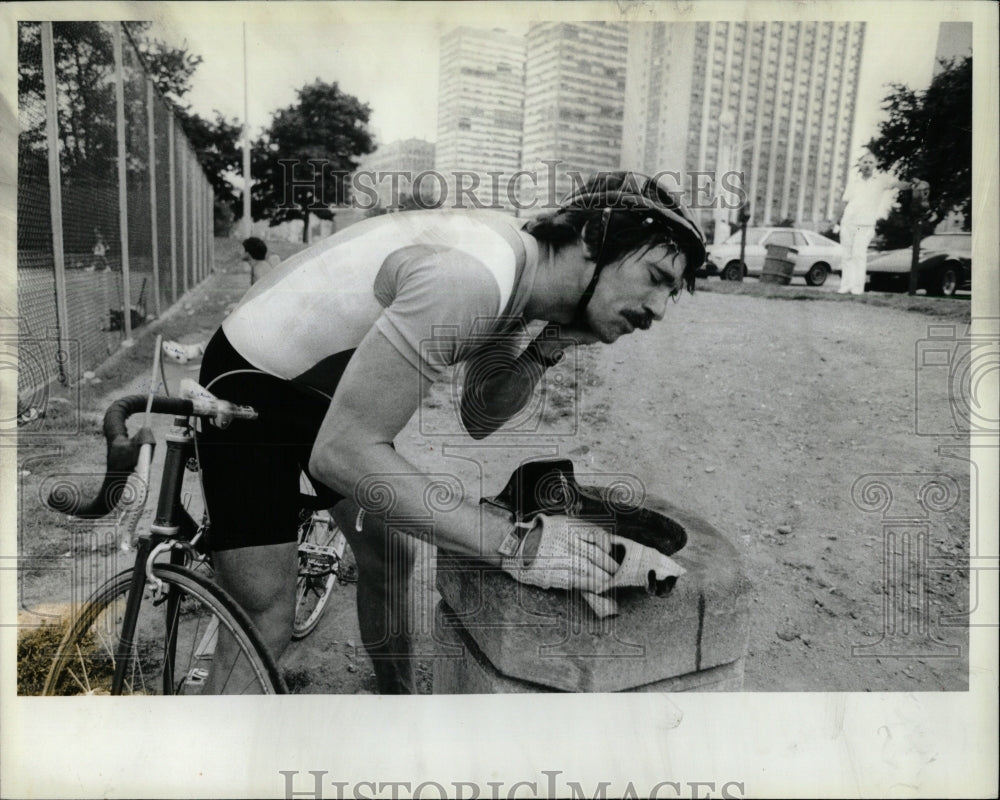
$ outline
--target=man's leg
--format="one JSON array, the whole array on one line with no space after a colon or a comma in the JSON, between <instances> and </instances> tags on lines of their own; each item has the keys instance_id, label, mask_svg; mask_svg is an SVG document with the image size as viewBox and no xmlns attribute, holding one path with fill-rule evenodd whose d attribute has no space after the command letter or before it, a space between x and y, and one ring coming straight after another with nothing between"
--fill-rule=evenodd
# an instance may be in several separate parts
<instances>
[{"instance_id":1,"label":"man's leg","mask_svg":"<svg viewBox=\"0 0 1000 800\"><path fill-rule=\"evenodd\" d=\"M216 551L213 556L217 583L235 599L251 618L276 662L290 643L294 623L298 542L280 544ZM227 632L220 630L212 666L203 694L239 693L254 684L245 663L236 663L239 655L235 642Z\"/></svg>"},{"instance_id":2,"label":"man's leg","mask_svg":"<svg viewBox=\"0 0 1000 800\"><path fill-rule=\"evenodd\" d=\"M844 259L841 266L841 278L838 293L845 294L851 291L854 281L854 273L856 269L856 264L854 252L854 244L856 227L850 224L841 225L841 243L844 253Z\"/></svg>"},{"instance_id":3,"label":"man's leg","mask_svg":"<svg viewBox=\"0 0 1000 800\"><path fill-rule=\"evenodd\" d=\"M856 229L854 240L854 249L856 253L856 259L855 284L852 291L856 294L863 294L866 288L867 270L867 249L874 236L874 226L862 226Z\"/></svg>"},{"instance_id":4,"label":"man's leg","mask_svg":"<svg viewBox=\"0 0 1000 800\"><path fill-rule=\"evenodd\" d=\"M410 612L409 593L414 561L415 544L408 535L400 532L387 533L382 522L370 515L364 515L362 530L357 532L356 525L359 507L351 500L343 500L333 510L333 516L349 542L358 567L357 604L361 638L372 661L379 694L413 694L416 690L414 678L412 643L410 635Z\"/></svg>"}]
</instances>

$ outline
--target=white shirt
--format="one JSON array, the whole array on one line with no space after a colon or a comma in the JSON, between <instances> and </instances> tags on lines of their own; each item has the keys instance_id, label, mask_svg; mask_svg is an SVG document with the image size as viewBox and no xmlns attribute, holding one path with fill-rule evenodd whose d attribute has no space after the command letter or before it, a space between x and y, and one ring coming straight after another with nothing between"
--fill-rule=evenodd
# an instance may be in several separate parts
<instances>
[{"instance_id":1,"label":"white shirt","mask_svg":"<svg viewBox=\"0 0 1000 800\"><path fill-rule=\"evenodd\" d=\"M874 225L877 220L887 215L894 197L892 193L896 180L886 173L874 172L867 180L859 175L851 179L846 188L842 198L847 204L842 217L841 224L865 225Z\"/></svg>"},{"instance_id":2,"label":"white shirt","mask_svg":"<svg viewBox=\"0 0 1000 800\"><path fill-rule=\"evenodd\" d=\"M359 222L289 258L253 286L222 326L233 347L256 368L287 380L296 380L331 394L352 353L373 325L430 380L436 379L447 365L456 363L523 312L533 283L539 257L535 240L520 230L524 222L495 212L419 211L385 215ZM519 260L514 244L526 257Z\"/></svg>"}]
</instances>

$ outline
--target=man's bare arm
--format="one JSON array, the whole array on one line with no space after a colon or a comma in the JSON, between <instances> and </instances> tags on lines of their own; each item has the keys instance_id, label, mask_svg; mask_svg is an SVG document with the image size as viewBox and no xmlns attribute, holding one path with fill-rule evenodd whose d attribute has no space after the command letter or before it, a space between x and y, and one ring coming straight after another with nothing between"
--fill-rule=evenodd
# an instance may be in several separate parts
<instances>
[{"instance_id":1,"label":"man's bare arm","mask_svg":"<svg viewBox=\"0 0 1000 800\"><path fill-rule=\"evenodd\" d=\"M421 379L416 368L410 364L377 328L373 328L357 349L342 377L321 428L310 459L310 473L345 496L353 497L362 508L388 520L433 518L434 544L496 564L501 563L497 550L511 527L504 520L480 514L479 507L467 499L457 504L442 504L447 510L428 508L427 498L434 496L434 481L396 452L392 446L393 439L413 415L422 399ZM391 498L391 508L385 508L386 491Z\"/></svg>"},{"instance_id":2,"label":"man's bare arm","mask_svg":"<svg viewBox=\"0 0 1000 800\"><path fill-rule=\"evenodd\" d=\"M562 359L567 346L593 343L597 338L585 332L551 323L519 354L511 347L484 348L466 363L464 383L460 409L463 426L472 438L479 440L493 433L525 407L545 371Z\"/></svg>"}]
</instances>

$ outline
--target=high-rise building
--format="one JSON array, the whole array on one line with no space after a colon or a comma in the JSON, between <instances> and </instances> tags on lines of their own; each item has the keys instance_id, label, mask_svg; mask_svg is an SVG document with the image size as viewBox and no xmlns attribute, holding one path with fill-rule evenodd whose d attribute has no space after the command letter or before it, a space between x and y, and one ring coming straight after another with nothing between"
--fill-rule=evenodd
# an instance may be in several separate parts
<instances>
[{"instance_id":1,"label":"high-rise building","mask_svg":"<svg viewBox=\"0 0 1000 800\"><path fill-rule=\"evenodd\" d=\"M732 205L736 192L726 188L741 182L750 206L751 223L766 224L792 219L797 224L816 228L833 219L849 170L855 103L865 23L815 22L737 22L637 23L630 26L629 67L622 162L650 172L669 170L687 173L684 187L691 205L703 206L715 197ZM699 211L704 219L715 216L718 226L720 213L709 208Z\"/></svg>"},{"instance_id":2,"label":"high-rise building","mask_svg":"<svg viewBox=\"0 0 1000 800\"><path fill-rule=\"evenodd\" d=\"M381 206L387 208L398 205L403 198L411 193L413 178L435 168L435 145L422 139L411 138L378 145L374 152L364 157L355 173L365 172L374 174L364 176L364 186L374 185ZM436 181L431 178L422 178L419 187L425 195L437 189Z\"/></svg>"},{"instance_id":3,"label":"high-rise building","mask_svg":"<svg viewBox=\"0 0 1000 800\"><path fill-rule=\"evenodd\" d=\"M621 155L628 28L624 23L594 22L544 22L530 26L526 38L524 133L522 168L537 175L537 186L525 193L524 203L535 202L537 211L552 198L557 201L574 186L573 172L585 179L593 173L618 168Z\"/></svg>"},{"instance_id":4,"label":"high-rise building","mask_svg":"<svg viewBox=\"0 0 1000 800\"><path fill-rule=\"evenodd\" d=\"M478 185L473 193L483 205L513 208L506 195L506 182L518 169L521 161L524 78L524 38L498 29L486 30L458 27L441 38L437 138L434 168L445 176L446 205L453 208L458 201L467 208L473 201L459 196L460 189Z\"/></svg>"},{"instance_id":5,"label":"high-rise building","mask_svg":"<svg viewBox=\"0 0 1000 800\"><path fill-rule=\"evenodd\" d=\"M937 75L941 70L941 62L972 56L972 22L963 22L948 21L939 23L938 36L935 55L934 74Z\"/></svg>"}]
</instances>

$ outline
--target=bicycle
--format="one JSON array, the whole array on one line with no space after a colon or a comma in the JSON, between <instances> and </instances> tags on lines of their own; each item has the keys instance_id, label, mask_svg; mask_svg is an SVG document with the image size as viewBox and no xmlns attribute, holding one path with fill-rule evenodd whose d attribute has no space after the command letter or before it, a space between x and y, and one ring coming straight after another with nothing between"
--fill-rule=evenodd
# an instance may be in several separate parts
<instances>
[{"instance_id":1,"label":"bicycle","mask_svg":"<svg viewBox=\"0 0 1000 800\"><path fill-rule=\"evenodd\" d=\"M105 413L104 431L108 444L108 467L98 497L85 505L67 486L55 487L47 500L52 509L81 518L101 518L124 506L121 523L131 540L145 505L154 438L149 426L149 414L173 414L175 423L166 436L167 447L155 518L150 528L137 536L134 565L100 585L70 624L56 652L43 689L45 695L82 694L153 694L180 695L201 693L212 668L220 690L229 693L286 693L284 679L252 622L233 598L213 582L207 554L207 518L198 525L183 506L181 495L184 469L196 469L194 432L197 419L225 426L235 419L255 420L258 412L216 398L188 379L180 397L132 395L115 401ZM235 639L237 652L231 664L212 663L220 625ZM126 419L146 407L146 424L132 439L127 435Z\"/></svg>"},{"instance_id":2,"label":"bicycle","mask_svg":"<svg viewBox=\"0 0 1000 800\"><path fill-rule=\"evenodd\" d=\"M338 581L346 583L356 580L349 575L345 559L346 538L333 519L328 509L321 507L307 476L303 474L300 480L300 498L303 509L301 513L298 538L298 566L296 590L296 609L292 636L292 640L300 640L306 637L317 627L326 608L332 591Z\"/></svg>"}]
</instances>

